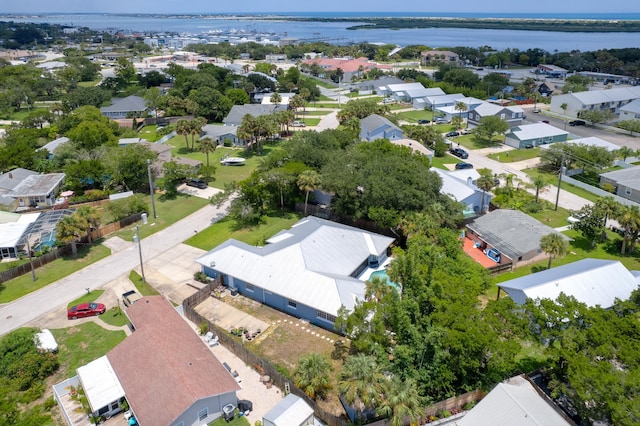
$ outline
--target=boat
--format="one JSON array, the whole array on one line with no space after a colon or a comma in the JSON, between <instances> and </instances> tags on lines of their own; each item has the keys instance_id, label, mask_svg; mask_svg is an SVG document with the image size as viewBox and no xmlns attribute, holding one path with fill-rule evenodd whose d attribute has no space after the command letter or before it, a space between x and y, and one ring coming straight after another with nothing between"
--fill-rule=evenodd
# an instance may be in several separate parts
<instances>
[{"instance_id":1,"label":"boat","mask_svg":"<svg viewBox=\"0 0 640 426\"><path fill-rule=\"evenodd\" d=\"M244 165L244 164L246 160L245 158L224 156L221 160L220 162L222 165L231 166L235 166Z\"/></svg>"}]
</instances>

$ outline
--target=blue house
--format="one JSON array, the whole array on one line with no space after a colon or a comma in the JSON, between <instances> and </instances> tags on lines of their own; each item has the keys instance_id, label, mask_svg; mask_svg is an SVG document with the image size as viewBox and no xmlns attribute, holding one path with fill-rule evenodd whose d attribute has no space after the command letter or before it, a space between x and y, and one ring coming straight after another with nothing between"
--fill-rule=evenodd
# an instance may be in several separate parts
<instances>
[{"instance_id":1,"label":"blue house","mask_svg":"<svg viewBox=\"0 0 640 426\"><path fill-rule=\"evenodd\" d=\"M259 248L233 239L227 241L196 260L201 266L204 273L212 277L221 276L225 285L243 295L296 317L304 319L315 325L332 330L339 310L343 306L349 310L353 309L357 301L364 299L365 282L358 278L366 272L379 267L387 258L387 252L394 239L352 227L311 216L299 221L289 229L280 232L267 241L267 245Z\"/></svg>"},{"instance_id":2,"label":"blue house","mask_svg":"<svg viewBox=\"0 0 640 426\"><path fill-rule=\"evenodd\" d=\"M401 129L389 120L387 118L374 114L360 120L361 129L360 134L360 140L371 141L378 139L385 138L390 140L403 139L403 133Z\"/></svg>"}]
</instances>

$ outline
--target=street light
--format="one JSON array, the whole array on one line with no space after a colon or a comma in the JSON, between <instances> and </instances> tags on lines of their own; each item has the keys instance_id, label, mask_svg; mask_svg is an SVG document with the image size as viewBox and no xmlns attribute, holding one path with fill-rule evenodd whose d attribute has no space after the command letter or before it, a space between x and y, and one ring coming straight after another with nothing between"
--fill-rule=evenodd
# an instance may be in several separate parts
<instances>
[{"instance_id":1,"label":"street light","mask_svg":"<svg viewBox=\"0 0 640 426\"><path fill-rule=\"evenodd\" d=\"M136 233L134 236L134 242L137 242L138 246L140 264L141 272L143 283L146 283L146 280L144 271L142 255L141 248L141 241L139 231L139 227L136 223Z\"/></svg>"},{"instance_id":2,"label":"street light","mask_svg":"<svg viewBox=\"0 0 640 426\"><path fill-rule=\"evenodd\" d=\"M154 196L154 192L155 192L153 183L152 179L151 168L151 160L147 158L148 173L148 177L149 181L150 191L152 206L154 219L158 218L157 217L155 203Z\"/></svg>"}]
</instances>

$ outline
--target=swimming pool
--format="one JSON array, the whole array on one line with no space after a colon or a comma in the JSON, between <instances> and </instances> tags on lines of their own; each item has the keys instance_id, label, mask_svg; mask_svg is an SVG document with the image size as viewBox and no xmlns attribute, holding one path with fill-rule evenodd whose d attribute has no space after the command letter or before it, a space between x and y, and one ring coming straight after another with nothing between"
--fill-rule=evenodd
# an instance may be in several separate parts
<instances>
[{"instance_id":1,"label":"swimming pool","mask_svg":"<svg viewBox=\"0 0 640 426\"><path fill-rule=\"evenodd\" d=\"M372 272L369 279L371 279L375 277L378 277L384 281L386 281L388 285L393 286L400 294L401 290L401 286L397 283L394 282L390 280L386 271L387 270L380 270Z\"/></svg>"}]
</instances>

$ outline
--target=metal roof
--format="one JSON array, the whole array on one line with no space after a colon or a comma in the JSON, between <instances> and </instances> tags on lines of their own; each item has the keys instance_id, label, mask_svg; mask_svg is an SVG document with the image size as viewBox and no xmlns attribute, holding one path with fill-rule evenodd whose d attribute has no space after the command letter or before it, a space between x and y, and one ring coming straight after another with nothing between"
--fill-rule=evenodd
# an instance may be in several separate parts
<instances>
[{"instance_id":1,"label":"metal roof","mask_svg":"<svg viewBox=\"0 0 640 426\"><path fill-rule=\"evenodd\" d=\"M274 113L278 111L285 111L288 107L285 105L273 105L251 104L246 104L244 105L234 105L223 121L227 125L240 125L244 116L248 114L257 117L262 115L266 115Z\"/></svg>"},{"instance_id":2,"label":"metal roof","mask_svg":"<svg viewBox=\"0 0 640 426\"><path fill-rule=\"evenodd\" d=\"M360 120L361 130L368 133L380 128L385 127L388 129L396 129L399 131L401 131L399 127L386 118L376 114L372 114Z\"/></svg>"},{"instance_id":3,"label":"metal roof","mask_svg":"<svg viewBox=\"0 0 640 426\"><path fill-rule=\"evenodd\" d=\"M103 356L77 369L78 376L82 384L82 386L92 411L96 411L105 406L125 396L125 392L121 385L107 356Z\"/></svg>"},{"instance_id":4,"label":"metal roof","mask_svg":"<svg viewBox=\"0 0 640 426\"><path fill-rule=\"evenodd\" d=\"M568 96L573 96L585 105L591 105L604 103L624 101L627 100L631 101L640 98L640 87L627 87L623 88L616 88L612 89L575 92Z\"/></svg>"},{"instance_id":5,"label":"metal roof","mask_svg":"<svg viewBox=\"0 0 640 426\"><path fill-rule=\"evenodd\" d=\"M463 202L477 192L483 192L472 183L473 179L466 174L467 178L462 179L444 170L432 167L431 170L437 173L440 177L442 181L440 192L447 195L456 201ZM487 201L491 195L487 193Z\"/></svg>"},{"instance_id":6,"label":"metal roof","mask_svg":"<svg viewBox=\"0 0 640 426\"><path fill-rule=\"evenodd\" d=\"M540 245L540 239L544 236L554 232L569 241L568 237L526 214L518 210L498 209L476 219L466 227L476 233L482 239L505 255L514 260L523 255L539 249Z\"/></svg>"},{"instance_id":7,"label":"metal roof","mask_svg":"<svg viewBox=\"0 0 640 426\"><path fill-rule=\"evenodd\" d=\"M617 184L625 186L629 188L640 189L640 167L635 166L629 168L603 173L600 176L603 178L609 179L615 181Z\"/></svg>"},{"instance_id":8,"label":"metal roof","mask_svg":"<svg viewBox=\"0 0 640 426\"><path fill-rule=\"evenodd\" d=\"M65 177L65 173L51 173L42 175L36 174L28 176L13 189L8 195L9 195L15 198L22 197L33 197L38 196L47 197L62 181Z\"/></svg>"},{"instance_id":9,"label":"metal roof","mask_svg":"<svg viewBox=\"0 0 640 426\"><path fill-rule=\"evenodd\" d=\"M607 309L612 306L616 298L623 300L627 300L632 291L636 290L640 281L635 275L624 267L619 261L587 258L582 260L522 277L499 284L517 304L524 304L527 298L534 299L548 299L555 300L562 293L575 298L590 307L599 306Z\"/></svg>"},{"instance_id":10,"label":"metal roof","mask_svg":"<svg viewBox=\"0 0 640 426\"><path fill-rule=\"evenodd\" d=\"M539 138L553 137L563 135L568 135L569 133L546 123L535 123L531 124L527 124L518 126L511 129L506 135L506 137L512 138L523 141Z\"/></svg>"},{"instance_id":11,"label":"metal roof","mask_svg":"<svg viewBox=\"0 0 640 426\"><path fill-rule=\"evenodd\" d=\"M621 111L632 113L640 113L640 99L637 99L619 108L620 112Z\"/></svg>"},{"instance_id":12,"label":"metal roof","mask_svg":"<svg viewBox=\"0 0 640 426\"><path fill-rule=\"evenodd\" d=\"M585 146L599 147L604 148L610 152L616 151L620 149L620 146L614 144L600 138L596 137L584 137L586 138L573 139L566 142L567 143L575 144ZM547 144L539 146L543 149L548 149L552 145Z\"/></svg>"},{"instance_id":13,"label":"metal roof","mask_svg":"<svg viewBox=\"0 0 640 426\"><path fill-rule=\"evenodd\" d=\"M41 213L35 213L31 214L21 214L17 221L0 224L0 248L17 247L24 243L24 236L29 233L29 230L41 215Z\"/></svg>"},{"instance_id":14,"label":"metal roof","mask_svg":"<svg viewBox=\"0 0 640 426\"><path fill-rule=\"evenodd\" d=\"M276 426L293 426L302 425L314 413L312 408L301 398L293 394L289 394L264 415L263 416L263 423L269 422Z\"/></svg>"},{"instance_id":15,"label":"metal roof","mask_svg":"<svg viewBox=\"0 0 640 426\"><path fill-rule=\"evenodd\" d=\"M572 425L548 402L540 396L532 384L525 379L518 376L499 384L481 400L478 404L456 423L459 426L568 426Z\"/></svg>"},{"instance_id":16,"label":"metal roof","mask_svg":"<svg viewBox=\"0 0 640 426\"><path fill-rule=\"evenodd\" d=\"M141 96L132 95L124 98L112 98L110 106L102 107L100 109L102 113L117 113L138 112L145 111L147 108L145 101Z\"/></svg>"},{"instance_id":17,"label":"metal roof","mask_svg":"<svg viewBox=\"0 0 640 426\"><path fill-rule=\"evenodd\" d=\"M206 267L237 278L243 281L324 312L335 315L342 304L350 310L354 307L356 299L363 299L365 283L352 276L371 255L383 256L394 239L348 226L309 216L295 224L291 229L280 232L270 239L265 247L256 247L231 239L199 258L197 262Z\"/></svg>"}]
</instances>

